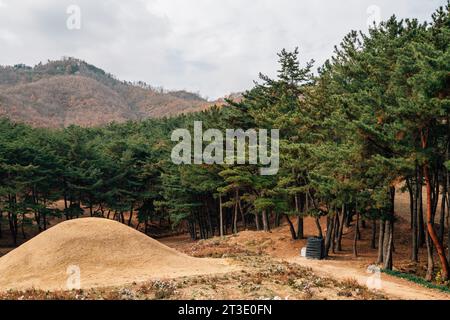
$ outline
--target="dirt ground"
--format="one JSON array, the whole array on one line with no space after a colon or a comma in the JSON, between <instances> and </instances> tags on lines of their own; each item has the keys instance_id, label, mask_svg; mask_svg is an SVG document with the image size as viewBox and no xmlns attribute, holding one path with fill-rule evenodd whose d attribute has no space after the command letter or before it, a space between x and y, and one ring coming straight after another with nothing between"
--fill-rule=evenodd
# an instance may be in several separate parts
<instances>
[{"instance_id":1,"label":"dirt ground","mask_svg":"<svg viewBox=\"0 0 450 320\"><path fill-rule=\"evenodd\" d=\"M127 285L98 287L91 289L49 292L36 290L11 291L0 294L0 299L184 299L356 299L360 300L369 299L450 299L450 295L437 290L425 288L414 283L384 274L380 275L380 287L369 289L373 275L367 268L376 261L377 250L370 249L371 225L368 223L366 228L361 230L362 240L358 242L358 258L353 257L352 246L354 232L352 227L345 231L343 242L343 251L332 255L326 260L318 261L301 258L300 251L306 244L306 240L293 241L290 236L289 228L284 225L269 232L243 231L236 235L228 235L223 239L217 238L194 242L186 235L175 236L159 239L165 245L193 257L219 259L226 259L239 270L223 273L212 273L192 276L188 275L175 278L163 277L146 281L135 281ZM421 248L420 264L410 263L409 214L408 196L400 193L397 198L396 214L398 219L395 232L395 242L394 265L397 270L421 274L425 272L426 252ZM317 232L313 219L305 219L305 236L314 236ZM325 221L321 222L325 231Z\"/></svg>"},{"instance_id":2,"label":"dirt ground","mask_svg":"<svg viewBox=\"0 0 450 320\"><path fill-rule=\"evenodd\" d=\"M306 240L292 241L290 234L289 227L285 225L268 233L249 231L240 232L237 236L227 236L226 241L232 245L242 245L246 248L265 254L279 261L294 263L303 267L311 268L316 274L333 278L339 280L353 279L359 284L365 286L374 273L368 271L368 266L375 265L378 251L370 248L371 224L367 223L366 229L361 230L362 238L358 243L358 257L354 258L352 249L354 234L354 228L344 229L343 245L343 251L332 254L328 259L321 261L310 260L300 257L300 250L306 246ZM426 248L421 248L420 253L420 260L418 264L410 262L410 256L409 203L408 194L398 193L396 201L396 218L394 265L396 270L424 276L426 272ZM414 299L419 300L450 299L450 295L434 289L430 289L399 278L382 273L380 276L381 280L381 292L391 299ZM196 244L191 241L187 236L180 236L161 240L166 244L196 257L198 247L207 247L210 245L202 245L202 241ZM307 218L305 222L305 237L318 235L314 220ZM326 231L326 221L321 221L322 227ZM437 255L434 260L438 266Z\"/></svg>"},{"instance_id":3,"label":"dirt ground","mask_svg":"<svg viewBox=\"0 0 450 320\"><path fill-rule=\"evenodd\" d=\"M142 282L134 282L126 285L66 291L58 290L47 291L31 289L25 290L11 290L4 292L0 292L0 299L15 299L19 300L36 299L72 299L81 300L102 299L144 300L149 299L218 300L313 300L377 300L388 299L385 295L361 285L351 279L337 280L331 277L317 275L311 268L303 267L295 263L274 259L264 253L246 249L244 246L234 244L225 239L214 239L195 244L195 257L202 258L220 257L231 261L237 270L225 273L215 273L210 270L208 274L170 278L165 277ZM181 266L188 269L192 268L188 262Z\"/></svg>"},{"instance_id":4,"label":"dirt ground","mask_svg":"<svg viewBox=\"0 0 450 320\"><path fill-rule=\"evenodd\" d=\"M306 245L306 240L295 241L291 240L288 226L284 226L274 230L270 233L264 233L252 231L241 232L238 236L229 236L224 239L207 240L193 243L185 237L167 239L166 244L193 256L223 257L227 256L226 249L229 245L239 251L244 249L252 251L257 255L266 255L279 262L293 264L299 267L308 269L318 276L332 278L337 281L352 281L363 287L367 287L374 273L368 271L368 266L372 265L376 259L376 252L367 251L364 255L354 259L351 248L352 242L347 236L343 244L345 251L332 256L326 260L310 260L300 257L300 249ZM450 295L436 290L426 288L408 281L381 273L379 278L381 287L374 290L386 298L393 299L422 300L446 300L450 299ZM305 222L305 229L309 235L314 235L315 229L314 221L308 218ZM367 244L361 242L361 246Z\"/></svg>"}]
</instances>

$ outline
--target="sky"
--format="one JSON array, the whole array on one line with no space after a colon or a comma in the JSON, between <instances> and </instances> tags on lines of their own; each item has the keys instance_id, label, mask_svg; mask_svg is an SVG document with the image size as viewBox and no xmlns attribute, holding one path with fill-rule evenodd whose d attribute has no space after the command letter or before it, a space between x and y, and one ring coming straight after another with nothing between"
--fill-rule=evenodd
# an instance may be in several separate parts
<instances>
[{"instance_id":1,"label":"sky","mask_svg":"<svg viewBox=\"0 0 450 320\"><path fill-rule=\"evenodd\" d=\"M332 55L334 48L350 30L366 30L373 21L385 20L394 14L401 18L412 17L427 21L439 6L446 4L445 0L181 0L0 0L0 65L11 65L22 63L32 66L42 61L56 60L66 56L82 59L101 68L122 80L133 81L144 81L153 86L161 86L169 90L186 90L199 93L203 96L213 99L251 88L260 71L272 77L277 73L277 52L284 48L291 50L298 46L302 63L314 59L316 68Z\"/></svg>"}]
</instances>

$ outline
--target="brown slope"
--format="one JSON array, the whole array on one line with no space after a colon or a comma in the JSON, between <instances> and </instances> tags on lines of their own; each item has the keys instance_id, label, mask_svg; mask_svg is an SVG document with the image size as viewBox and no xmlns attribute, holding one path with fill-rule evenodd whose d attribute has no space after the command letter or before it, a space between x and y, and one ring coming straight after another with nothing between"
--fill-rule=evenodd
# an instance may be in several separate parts
<instances>
[{"instance_id":1,"label":"brown slope","mask_svg":"<svg viewBox=\"0 0 450 320\"><path fill-rule=\"evenodd\" d=\"M17 122L24 122L34 126L49 127L62 127L74 124L85 126L93 126L102 125L112 122L123 122L129 120L134 120L165 117L204 110L212 104L195 94L183 91L167 92L153 88L140 81L136 84L120 81L111 75L98 68L80 60L70 58L38 65L33 68L20 65L12 67L0 67L0 116L9 118Z\"/></svg>"},{"instance_id":2,"label":"brown slope","mask_svg":"<svg viewBox=\"0 0 450 320\"><path fill-rule=\"evenodd\" d=\"M0 89L0 114L6 116L15 121L28 123L35 126L52 127L61 127L76 124L83 126L91 126L115 121L122 122L129 119L134 120L137 116L120 96L114 91L95 80L80 76L57 76L30 83L22 84Z\"/></svg>"},{"instance_id":3,"label":"brown slope","mask_svg":"<svg viewBox=\"0 0 450 320\"><path fill-rule=\"evenodd\" d=\"M67 290L68 270L69 266L78 266L80 271L81 288L118 286L134 282L140 282L157 279L230 272L237 269L224 260L193 258L168 247L149 237L135 230L117 222L105 219L93 218L84 218L64 222L40 234L23 245L0 258L0 291L11 289L21 290L33 288L45 290Z\"/></svg>"}]
</instances>

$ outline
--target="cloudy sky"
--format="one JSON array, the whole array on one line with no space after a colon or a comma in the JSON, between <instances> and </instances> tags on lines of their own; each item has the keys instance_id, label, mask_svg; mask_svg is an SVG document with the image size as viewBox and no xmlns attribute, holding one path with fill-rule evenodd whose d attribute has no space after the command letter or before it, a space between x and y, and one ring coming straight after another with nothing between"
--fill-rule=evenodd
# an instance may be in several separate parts
<instances>
[{"instance_id":1,"label":"cloudy sky","mask_svg":"<svg viewBox=\"0 0 450 320\"><path fill-rule=\"evenodd\" d=\"M273 76L276 70L276 53L283 48L300 47L303 61L314 59L320 64L331 55L334 45L338 44L344 35L352 29L365 30L369 21L387 18L395 13L398 17L415 17L427 21L436 8L445 4L445 0L235 0L23 0L0 0L0 65L23 63L30 65L67 56L77 57L98 66L124 80L142 80L154 86L162 86L168 89L186 89L213 98L250 88L260 71ZM78 7L81 19L78 29Z\"/></svg>"}]
</instances>

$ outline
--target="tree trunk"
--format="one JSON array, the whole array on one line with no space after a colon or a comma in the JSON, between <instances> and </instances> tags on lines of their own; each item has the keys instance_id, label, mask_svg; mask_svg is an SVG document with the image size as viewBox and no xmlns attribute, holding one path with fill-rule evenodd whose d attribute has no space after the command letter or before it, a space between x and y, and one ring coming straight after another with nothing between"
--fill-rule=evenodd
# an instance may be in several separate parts
<instances>
[{"instance_id":1,"label":"tree trunk","mask_svg":"<svg viewBox=\"0 0 450 320\"><path fill-rule=\"evenodd\" d=\"M11 235L13 239L13 242L14 246L17 246L17 226L15 222L16 218L17 219L15 215L13 214L14 215L9 215L9 219L10 229Z\"/></svg>"},{"instance_id":2,"label":"tree trunk","mask_svg":"<svg viewBox=\"0 0 450 320\"><path fill-rule=\"evenodd\" d=\"M327 257L329 256L329 252L331 245L333 234L333 233L335 222L334 218L330 218L328 215L327 220L327 228L325 240L325 257Z\"/></svg>"},{"instance_id":3,"label":"tree trunk","mask_svg":"<svg viewBox=\"0 0 450 320\"><path fill-rule=\"evenodd\" d=\"M69 218L69 216L67 212L68 208L68 201L67 192L66 181L64 177L63 181L64 189L63 193L64 203L64 209L66 220L70 219Z\"/></svg>"},{"instance_id":4,"label":"tree trunk","mask_svg":"<svg viewBox=\"0 0 450 320\"><path fill-rule=\"evenodd\" d=\"M450 265L450 226L448 229L448 239L447 237L448 245L447 243L448 249L448 262Z\"/></svg>"},{"instance_id":5,"label":"tree trunk","mask_svg":"<svg viewBox=\"0 0 450 320\"><path fill-rule=\"evenodd\" d=\"M238 216L238 209L239 203L238 205L239 192L237 189L235 192L235 203L234 210L233 227L233 233L236 234L238 233L238 228L237 224Z\"/></svg>"},{"instance_id":6,"label":"tree trunk","mask_svg":"<svg viewBox=\"0 0 450 320\"><path fill-rule=\"evenodd\" d=\"M336 211L335 215L334 230L333 228L331 247L333 255L334 254L336 253L337 237L339 231L340 225L340 223L339 212Z\"/></svg>"},{"instance_id":7,"label":"tree trunk","mask_svg":"<svg viewBox=\"0 0 450 320\"><path fill-rule=\"evenodd\" d=\"M360 216L359 210L357 210L356 219L356 225L354 238L353 245L353 253L354 257L357 257L358 255L357 246L357 242L360 237L360 232L359 228Z\"/></svg>"},{"instance_id":8,"label":"tree trunk","mask_svg":"<svg viewBox=\"0 0 450 320\"><path fill-rule=\"evenodd\" d=\"M389 220L386 220L385 223L385 233L383 247L383 262L386 262L388 248L389 242L390 232L390 228L391 226Z\"/></svg>"},{"instance_id":9,"label":"tree trunk","mask_svg":"<svg viewBox=\"0 0 450 320\"><path fill-rule=\"evenodd\" d=\"M414 192L412 188L412 184L410 178L406 179L406 184L408 191L409 196L410 214L410 229L413 230L415 229L413 229L414 203Z\"/></svg>"},{"instance_id":10,"label":"tree trunk","mask_svg":"<svg viewBox=\"0 0 450 320\"><path fill-rule=\"evenodd\" d=\"M288 222L290 230L291 236L293 240L297 240L297 235L293 224L291 220L287 214L284 214L285 217L287 222Z\"/></svg>"},{"instance_id":11,"label":"tree trunk","mask_svg":"<svg viewBox=\"0 0 450 320\"><path fill-rule=\"evenodd\" d=\"M357 240L360 241L362 240L362 234L361 230L363 223L362 224L363 220L361 218L360 214L358 218L357 216L357 226L356 230L357 236Z\"/></svg>"},{"instance_id":12,"label":"tree trunk","mask_svg":"<svg viewBox=\"0 0 450 320\"><path fill-rule=\"evenodd\" d=\"M320 222L320 217L316 217L315 220L315 224L318 232L318 236L319 238L323 238L323 233L322 228Z\"/></svg>"},{"instance_id":13,"label":"tree trunk","mask_svg":"<svg viewBox=\"0 0 450 320\"><path fill-rule=\"evenodd\" d=\"M450 209L449 194L448 190L450 187L450 175L448 171L449 170L444 170L446 173L446 187L447 185L446 192L447 196L446 196L447 218L448 237L447 240L448 253L447 260L448 258L448 263L450 266ZM447 125L448 123L447 132L447 143L446 156L445 158L447 163L450 159L450 118L447 114Z\"/></svg>"},{"instance_id":14,"label":"tree trunk","mask_svg":"<svg viewBox=\"0 0 450 320\"><path fill-rule=\"evenodd\" d=\"M345 217L346 219L345 212L345 205L343 205L342 208L342 216L341 221L337 238L337 249L338 251L342 251L342 241L344 225Z\"/></svg>"},{"instance_id":15,"label":"tree trunk","mask_svg":"<svg viewBox=\"0 0 450 320\"><path fill-rule=\"evenodd\" d=\"M426 238L427 258L427 265L426 280L428 281L432 281L434 272L434 261L432 244L431 239L428 233L427 232Z\"/></svg>"},{"instance_id":16,"label":"tree trunk","mask_svg":"<svg viewBox=\"0 0 450 320\"><path fill-rule=\"evenodd\" d=\"M224 238L224 234L223 217L223 211L222 200L222 196L220 193L219 198L219 215L220 213L219 219L220 219L219 223L220 233L220 237Z\"/></svg>"},{"instance_id":17,"label":"tree trunk","mask_svg":"<svg viewBox=\"0 0 450 320\"><path fill-rule=\"evenodd\" d=\"M424 163L424 174L426 186L427 200L427 229L433 243L434 247L436 247L440 261L442 272L442 277L444 281L449 280L449 266L444 249L440 242L433 225L432 216L432 209L431 194L432 194L430 177L429 172L429 167L428 163ZM426 138L422 134L423 147L425 150L427 146L426 142Z\"/></svg>"},{"instance_id":18,"label":"tree trunk","mask_svg":"<svg viewBox=\"0 0 450 320\"><path fill-rule=\"evenodd\" d=\"M414 263L419 261L418 257L418 248L419 244L418 233L419 233L418 228L418 189L414 191L412 187L412 183L411 182L410 191L410 192L412 196L412 233L411 231L412 239L412 246L411 259ZM420 179L417 173L417 165L416 168L416 180ZM416 183L416 188L418 187L418 183Z\"/></svg>"},{"instance_id":19,"label":"tree trunk","mask_svg":"<svg viewBox=\"0 0 450 320\"><path fill-rule=\"evenodd\" d=\"M245 231L247 227L244 213L243 208L242 208L240 199L238 199L238 203L239 209L241 216L241 218L243 222L244 229Z\"/></svg>"},{"instance_id":20,"label":"tree trunk","mask_svg":"<svg viewBox=\"0 0 450 320\"><path fill-rule=\"evenodd\" d=\"M133 209L134 211L133 205L131 205L129 218L128 221L128 226L131 226L131 224L133 216Z\"/></svg>"},{"instance_id":21,"label":"tree trunk","mask_svg":"<svg viewBox=\"0 0 450 320\"><path fill-rule=\"evenodd\" d=\"M45 213L41 216L43 216L44 230L47 230L47 218Z\"/></svg>"},{"instance_id":22,"label":"tree trunk","mask_svg":"<svg viewBox=\"0 0 450 320\"><path fill-rule=\"evenodd\" d=\"M21 230L23 239L26 239L26 235L24 227L25 218L25 214L23 214L22 217L21 226Z\"/></svg>"},{"instance_id":23,"label":"tree trunk","mask_svg":"<svg viewBox=\"0 0 450 320\"><path fill-rule=\"evenodd\" d=\"M40 213L38 209L34 209L34 216L36 223L36 224L38 227L38 231L40 234L42 230L41 223L41 217ZM32 189L32 196L33 204L38 205L39 203L38 198L36 194L36 186L34 185Z\"/></svg>"},{"instance_id":24,"label":"tree trunk","mask_svg":"<svg viewBox=\"0 0 450 320\"><path fill-rule=\"evenodd\" d=\"M384 258L383 257L384 263L384 269L388 270L392 270L393 266L393 256L392 258L393 250L393 225L392 227L393 222L391 221L386 221L385 235L385 239Z\"/></svg>"},{"instance_id":25,"label":"tree trunk","mask_svg":"<svg viewBox=\"0 0 450 320\"><path fill-rule=\"evenodd\" d=\"M433 225L432 190L430 175L429 170L429 163L426 162L423 166L423 169L426 187L427 201L427 208L426 212L427 222L427 229L433 243L437 250L440 261L442 272L442 278L444 281L449 280L449 265L445 253L444 249L442 245L439 241L438 235L437 235ZM428 144L428 136L429 132L427 128L426 131L421 130L421 134L422 148L427 150Z\"/></svg>"},{"instance_id":26,"label":"tree trunk","mask_svg":"<svg viewBox=\"0 0 450 320\"><path fill-rule=\"evenodd\" d=\"M36 223L36 224L38 227L38 231L40 234L42 230L41 221L41 216L39 212L39 210L34 210L34 215Z\"/></svg>"},{"instance_id":27,"label":"tree trunk","mask_svg":"<svg viewBox=\"0 0 450 320\"><path fill-rule=\"evenodd\" d=\"M214 237L214 231L215 231L212 223L211 212L209 206L209 201L207 197L205 200L205 205L206 215L208 230L211 237Z\"/></svg>"},{"instance_id":28,"label":"tree trunk","mask_svg":"<svg viewBox=\"0 0 450 320\"><path fill-rule=\"evenodd\" d=\"M265 232L269 232L269 224L268 222L267 211L265 210L262 211L262 216L263 228Z\"/></svg>"},{"instance_id":29,"label":"tree trunk","mask_svg":"<svg viewBox=\"0 0 450 320\"><path fill-rule=\"evenodd\" d=\"M274 228L275 228L279 227L281 222L280 219L281 221L281 214L278 212L275 213ZM272 213L273 215L273 210Z\"/></svg>"},{"instance_id":30,"label":"tree trunk","mask_svg":"<svg viewBox=\"0 0 450 320\"><path fill-rule=\"evenodd\" d=\"M345 206L346 212L346 228L350 228L351 224L353 220L353 214L352 216L351 211L349 207L350 206Z\"/></svg>"},{"instance_id":31,"label":"tree trunk","mask_svg":"<svg viewBox=\"0 0 450 320\"><path fill-rule=\"evenodd\" d=\"M419 198L418 202L419 206L418 211L418 245L422 248L425 244L425 230L424 226L423 209L423 189L422 180L423 182L422 170L419 175L418 188L418 194Z\"/></svg>"},{"instance_id":32,"label":"tree trunk","mask_svg":"<svg viewBox=\"0 0 450 320\"><path fill-rule=\"evenodd\" d=\"M377 224L375 219L373 220L372 221L372 228L371 245L371 249L376 249L376 238Z\"/></svg>"},{"instance_id":33,"label":"tree trunk","mask_svg":"<svg viewBox=\"0 0 450 320\"><path fill-rule=\"evenodd\" d=\"M385 223L381 218L379 224L380 226L378 244L378 253L377 264L380 264L384 262L384 245L385 227Z\"/></svg>"},{"instance_id":34,"label":"tree trunk","mask_svg":"<svg viewBox=\"0 0 450 320\"><path fill-rule=\"evenodd\" d=\"M297 220L297 239L299 239L300 240L305 238L304 233L304 218L300 216L299 216Z\"/></svg>"},{"instance_id":35,"label":"tree trunk","mask_svg":"<svg viewBox=\"0 0 450 320\"><path fill-rule=\"evenodd\" d=\"M18 245L17 244L17 218L15 214L10 211L8 211L8 220L9 224L10 232L13 242L14 246ZM13 210L12 207L12 197L10 196L8 196L10 204L10 209L8 210Z\"/></svg>"},{"instance_id":36,"label":"tree trunk","mask_svg":"<svg viewBox=\"0 0 450 320\"><path fill-rule=\"evenodd\" d=\"M201 214L197 213L197 220L199 228L200 236L200 237L203 241L205 239L204 228L202 220Z\"/></svg>"},{"instance_id":37,"label":"tree trunk","mask_svg":"<svg viewBox=\"0 0 450 320\"><path fill-rule=\"evenodd\" d=\"M299 199L298 198L298 194L296 194L295 197L295 208L298 215L297 226L297 239L304 239L304 219L303 219L300 207Z\"/></svg>"},{"instance_id":38,"label":"tree trunk","mask_svg":"<svg viewBox=\"0 0 450 320\"><path fill-rule=\"evenodd\" d=\"M100 204L98 210L99 211L100 211L103 218L105 217L104 210L102 204Z\"/></svg>"},{"instance_id":39,"label":"tree trunk","mask_svg":"<svg viewBox=\"0 0 450 320\"><path fill-rule=\"evenodd\" d=\"M441 208L440 217L440 221L439 238L439 242L444 246L445 226L446 207L447 189L446 183L445 181L442 193Z\"/></svg>"},{"instance_id":40,"label":"tree trunk","mask_svg":"<svg viewBox=\"0 0 450 320\"><path fill-rule=\"evenodd\" d=\"M259 216L258 212L255 212L254 215L255 223L257 231L260 231L261 229Z\"/></svg>"},{"instance_id":41,"label":"tree trunk","mask_svg":"<svg viewBox=\"0 0 450 320\"><path fill-rule=\"evenodd\" d=\"M389 191L390 195L390 218L386 221L385 236L385 244L383 249L384 253L384 258L383 256L384 264L384 268L388 270L392 270L393 266L394 239L394 233L395 211L395 203L396 189L392 186Z\"/></svg>"}]
</instances>

